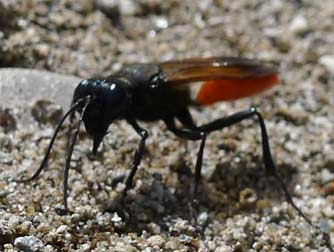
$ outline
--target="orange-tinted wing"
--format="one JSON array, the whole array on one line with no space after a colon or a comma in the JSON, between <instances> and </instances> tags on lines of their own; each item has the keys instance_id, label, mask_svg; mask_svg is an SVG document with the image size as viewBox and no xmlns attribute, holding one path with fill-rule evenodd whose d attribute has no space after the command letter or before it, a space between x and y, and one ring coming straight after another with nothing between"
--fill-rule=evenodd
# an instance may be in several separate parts
<instances>
[{"instance_id":1,"label":"orange-tinted wing","mask_svg":"<svg viewBox=\"0 0 334 252\"><path fill-rule=\"evenodd\" d=\"M170 85L180 86L196 82L203 82L196 97L196 101L202 105L208 105L219 101L228 100L232 100L253 95L269 88L278 83L278 76L276 68L272 66L259 61L249 59L237 58L221 57L219 58L196 58L178 61L172 61L158 64L162 71L162 78Z\"/></svg>"}]
</instances>

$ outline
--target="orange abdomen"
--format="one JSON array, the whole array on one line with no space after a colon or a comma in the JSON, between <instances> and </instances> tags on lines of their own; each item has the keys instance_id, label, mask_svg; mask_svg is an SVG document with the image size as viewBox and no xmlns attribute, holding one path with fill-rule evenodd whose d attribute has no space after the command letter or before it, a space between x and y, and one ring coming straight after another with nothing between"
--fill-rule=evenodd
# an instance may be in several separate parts
<instances>
[{"instance_id":1,"label":"orange abdomen","mask_svg":"<svg viewBox=\"0 0 334 252\"><path fill-rule=\"evenodd\" d=\"M233 79L211 80L204 82L201 87L196 99L197 102L202 105L209 105L219 101L229 101L237 99L254 95L268 89L278 83L279 79L277 73L272 74L263 76L248 78Z\"/></svg>"}]
</instances>

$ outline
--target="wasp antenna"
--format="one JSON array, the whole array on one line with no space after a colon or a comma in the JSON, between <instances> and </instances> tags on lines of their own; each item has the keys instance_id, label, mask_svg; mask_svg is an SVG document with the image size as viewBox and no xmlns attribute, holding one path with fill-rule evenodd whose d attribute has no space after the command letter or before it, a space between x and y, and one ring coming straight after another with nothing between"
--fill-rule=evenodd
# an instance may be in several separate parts
<instances>
[{"instance_id":1,"label":"wasp antenna","mask_svg":"<svg viewBox=\"0 0 334 252\"><path fill-rule=\"evenodd\" d=\"M63 190L64 204L65 211L67 212L68 208L67 201L68 179L68 176L70 167L70 163L75 143L76 143L77 137L79 133L80 127L83 120L83 117L87 107L91 101L91 97L90 96L86 96L83 100L85 103L83 108L80 114L80 117L75 129L72 134L70 139L68 149L66 155L66 160L64 174Z\"/></svg>"},{"instance_id":2,"label":"wasp antenna","mask_svg":"<svg viewBox=\"0 0 334 252\"><path fill-rule=\"evenodd\" d=\"M19 183L24 182L28 182L37 178L46 165L48 161L49 155L51 151L53 145L57 135L58 134L61 127L65 120L69 115L73 114L75 110L82 102L82 100L78 100L68 111L63 117L59 123L58 124L50 142L46 153L37 171L30 177L26 179L16 180L14 181Z\"/></svg>"},{"instance_id":3,"label":"wasp antenna","mask_svg":"<svg viewBox=\"0 0 334 252\"><path fill-rule=\"evenodd\" d=\"M71 116L69 118L71 123L72 123L75 116L75 112L76 111L72 110L69 115ZM74 103L74 99L72 99L71 104L71 109L74 105L73 106Z\"/></svg>"}]
</instances>

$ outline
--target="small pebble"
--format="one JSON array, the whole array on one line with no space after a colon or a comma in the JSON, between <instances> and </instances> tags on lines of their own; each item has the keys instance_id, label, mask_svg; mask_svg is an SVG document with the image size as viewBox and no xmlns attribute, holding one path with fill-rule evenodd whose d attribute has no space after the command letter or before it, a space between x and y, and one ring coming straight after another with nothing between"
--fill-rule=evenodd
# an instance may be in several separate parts
<instances>
[{"instance_id":1,"label":"small pebble","mask_svg":"<svg viewBox=\"0 0 334 252\"><path fill-rule=\"evenodd\" d=\"M334 74L334 55L324 55L319 58L318 62L325 67L326 67L326 68L330 73Z\"/></svg>"},{"instance_id":2,"label":"small pebble","mask_svg":"<svg viewBox=\"0 0 334 252\"><path fill-rule=\"evenodd\" d=\"M160 234L161 232L161 227L155 223L151 222L153 223L149 223L148 226L148 231L151 233L156 234Z\"/></svg>"},{"instance_id":3,"label":"small pebble","mask_svg":"<svg viewBox=\"0 0 334 252\"><path fill-rule=\"evenodd\" d=\"M5 221L0 220L0 245L4 245L4 244L13 242L16 236L15 233L9 226Z\"/></svg>"},{"instance_id":4,"label":"small pebble","mask_svg":"<svg viewBox=\"0 0 334 252\"><path fill-rule=\"evenodd\" d=\"M209 217L207 212L201 212L197 217L197 221L198 225L203 226L207 223L208 219L208 217Z\"/></svg>"},{"instance_id":5,"label":"small pebble","mask_svg":"<svg viewBox=\"0 0 334 252\"><path fill-rule=\"evenodd\" d=\"M323 188L325 194L328 195L334 195L334 182L332 181L330 182L328 182Z\"/></svg>"},{"instance_id":6,"label":"small pebble","mask_svg":"<svg viewBox=\"0 0 334 252\"><path fill-rule=\"evenodd\" d=\"M31 231L32 227L32 223L30 221L26 221L21 224L17 226L15 230L18 236L25 236L29 234L29 232L33 232Z\"/></svg>"},{"instance_id":7,"label":"small pebble","mask_svg":"<svg viewBox=\"0 0 334 252\"><path fill-rule=\"evenodd\" d=\"M122 15L129 16L135 15L135 14L140 12L139 7L136 1L132 0L121 0L119 4L120 4L120 11Z\"/></svg>"},{"instance_id":8,"label":"small pebble","mask_svg":"<svg viewBox=\"0 0 334 252\"><path fill-rule=\"evenodd\" d=\"M243 190L242 190L239 195L239 202L240 202L242 206L247 206L251 205L256 202L257 198L256 192L252 189L251 188L247 188Z\"/></svg>"},{"instance_id":9,"label":"small pebble","mask_svg":"<svg viewBox=\"0 0 334 252\"><path fill-rule=\"evenodd\" d=\"M323 166L329 170L329 171L334 173L334 157L328 157L324 160L324 164Z\"/></svg>"},{"instance_id":10,"label":"small pebble","mask_svg":"<svg viewBox=\"0 0 334 252\"><path fill-rule=\"evenodd\" d=\"M58 123L59 123L60 120L63 114L61 106L55 104L48 100L37 100L33 105L31 109L31 113L35 120L38 122L43 124L50 123L54 125Z\"/></svg>"},{"instance_id":11,"label":"small pebble","mask_svg":"<svg viewBox=\"0 0 334 252\"><path fill-rule=\"evenodd\" d=\"M110 18L113 20L119 17L119 8L120 4L118 3L121 1L117 0L94 0L95 7L97 8L104 13Z\"/></svg>"},{"instance_id":12,"label":"small pebble","mask_svg":"<svg viewBox=\"0 0 334 252\"><path fill-rule=\"evenodd\" d=\"M176 251L177 248L180 247L180 243L175 237L171 237L169 240L169 241L166 242L164 246L165 249L168 250Z\"/></svg>"},{"instance_id":13,"label":"small pebble","mask_svg":"<svg viewBox=\"0 0 334 252\"><path fill-rule=\"evenodd\" d=\"M150 246L162 247L162 246L165 242L165 241L164 237L163 237L159 235L154 235L152 236L147 239L149 243L150 244L152 245Z\"/></svg>"},{"instance_id":14,"label":"small pebble","mask_svg":"<svg viewBox=\"0 0 334 252\"><path fill-rule=\"evenodd\" d=\"M113 218L112 216L111 220L116 228L120 228L124 226L126 224L123 220L117 213L116 211L113 215ZM126 212L125 214L127 214Z\"/></svg>"},{"instance_id":15,"label":"small pebble","mask_svg":"<svg viewBox=\"0 0 334 252\"><path fill-rule=\"evenodd\" d=\"M14 116L12 111L9 109L0 107L0 127L2 127L5 132L7 132L15 130L17 126L16 120Z\"/></svg>"},{"instance_id":16,"label":"small pebble","mask_svg":"<svg viewBox=\"0 0 334 252\"><path fill-rule=\"evenodd\" d=\"M334 180L334 174L327 169L322 169L321 172L321 178L322 184L324 184L332 180Z\"/></svg>"},{"instance_id":17,"label":"small pebble","mask_svg":"<svg viewBox=\"0 0 334 252\"><path fill-rule=\"evenodd\" d=\"M260 211L270 207L271 203L270 204L270 200L266 199L261 199L257 201L256 204L256 209L260 210Z\"/></svg>"},{"instance_id":18,"label":"small pebble","mask_svg":"<svg viewBox=\"0 0 334 252\"><path fill-rule=\"evenodd\" d=\"M61 234L66 232L68 228L68 226L66 225L62 225L58 227L56 231L57 234Z\"/></svg>"},{"instance_id":19,"label":"small pebble","mask_svg":"<svg viewBox=\"0 0 334 252\"><path fill-rule=\"evenodd\" d=\"M164 29L168 28L168 20L166 18L162 17L159 17L155 19L155 23L156 27L160 29Z\"/></svg>"},{"instance_id":20,"label":"small pebble","mask_svg":"<svg viewBox=\"0 0 334 252\"><path fill-rule=\"evenodd\" d=\"M34 236L25 236L23 237L19 237L15 239L14 244L17 248L26 252L37 252L42 251L42 249L44 246L42 241L38 238Z\"/></svg>"},{"instance_id":21,"label":"small pebble","mask_svg":"<svg viewBox=\"0 0 334 252\"><path fill-rule=\"evenodd\" d=\"M14 160L14 157L9 153L5 153L1 151L0 152L0 163L8 165L11 165Z\"/></svg>"},{"instance_id":22,"label":"small pebble","mask_svg":"<svg viewBox=\"0 0 334 252\"><path fill-rule=\"evenodd\" d=\"M292 109L284 108L277 108L275 112L276 115L281 117L285 119L286 121L291 122L296 125L303 125L307 123L308 122L308 118L307 113L304 112L304 111Z\"/></svg>"},{"instance_id":23,"label":"small pebble","mask_svg":"<svg viewBox=\"0 0 334 252\"><path fill-rule=\"evenodd\" d=\"M44 58L48 56L50 48L49 47L47 44L42 44L38 45L36 49L37 51L38 56Z\"/></svg>"},{"instance_id":24,"label":"small pebble","mask_svg":"<svg viewBox=\"0 0 334 252\"><path fill-rule=\"evenodd\" d=\"M292 21L291 21L289 25L289 29L292 33L296 34L300 34L304 33L309 30L309 25L307 19L303 16L297 15L299 16L294 17Z\"/></svg>"}]
</instances>

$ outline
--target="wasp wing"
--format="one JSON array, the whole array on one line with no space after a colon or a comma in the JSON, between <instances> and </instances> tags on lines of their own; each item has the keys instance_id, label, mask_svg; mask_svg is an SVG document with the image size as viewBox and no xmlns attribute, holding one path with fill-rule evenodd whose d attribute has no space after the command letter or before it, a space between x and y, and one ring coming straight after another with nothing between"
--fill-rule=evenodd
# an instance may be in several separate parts
<instances>
[{"instance_id":1,"label":"wasp wing","mask_svg":"<svg viewBox=\"0 0 334 252\"><path fill-rule=\"evenodd\" d=\"M215 58L196 58L184 60L164 62L159 64L161 71L161 77L170 85L181 88L189 84L199 82L203 82L196 97L196 101L200 104L207 105L224 100L232 100L253 95L269 88L278 82L278 76L276 68L266 63L254 60L235 57L219 57Z\"/></svg>"}]
</instances>

